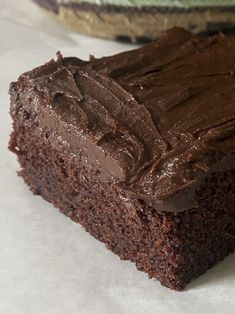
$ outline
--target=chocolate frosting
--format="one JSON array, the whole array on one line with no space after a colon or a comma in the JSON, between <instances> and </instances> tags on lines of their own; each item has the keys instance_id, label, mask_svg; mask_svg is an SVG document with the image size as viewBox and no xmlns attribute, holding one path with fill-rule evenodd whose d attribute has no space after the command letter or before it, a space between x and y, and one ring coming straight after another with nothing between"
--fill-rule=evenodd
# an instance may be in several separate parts
<instances>
[{"instance_id":1,"label":"chocolate frosting","mask_svg":"<svg viewBox=\"0 0 235 314\"><path fill-rule=\"evenodd\" d=\"M86 152L87 163L99 170L102 179L117 185L123 192L135 199L143 200L157 209L175 212L197 207L196 191L206 177L212 173L234 168L235 124L235 39L226 37L222 34L207 38L196 37L181 29L176 28L169 31L159 40L138 49L113 56L99 59L91 57L89 63L76 58L63 58L60 54L57 61L53 60L43 66L21 76L18 84L27 85L27 97L25 92L21 96L24 103L29 95L32 100L28 106L37 112L38 123L41 129L50 128L49 139L53 145L59 145L58 139L75 155L81 144Z\"/></svg>"}]
</instances>

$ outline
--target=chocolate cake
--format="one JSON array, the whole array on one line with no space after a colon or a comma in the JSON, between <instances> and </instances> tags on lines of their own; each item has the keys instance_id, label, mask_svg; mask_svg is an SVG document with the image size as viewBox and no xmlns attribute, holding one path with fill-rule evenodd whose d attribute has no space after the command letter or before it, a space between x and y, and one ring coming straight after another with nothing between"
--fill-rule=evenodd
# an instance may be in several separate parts
<instances>
[{"instance_id":1,"label":"chocolate cake","mask_svg":"<svg viewBox=\"0 0 235 314\"><path fill-rule=\"evenodd\" d=\"M150 278L158 278L163 285L180 291L191 279L200 275L235 250L235 40L221 34L206 38L197 37L182 29L176 28L165 33L161 39L138 49L99 59L92 56L88 62L74 57L64 58L58 52L58 58L20 76L17 82L13 82L10 87L13 128L9 148L17 155L21 168L19 173L34 193L54 204L60 211L85 227L87 231L120 257L135 262L138 269L146 272Z\"/></svg>"},{"instance_id":2,"label":"chocolate cake","mask_svg":"<svg viewBox=\"0 0 235 314\"><path fill-rule=\"evenodd\" d=\"M230 31L235 29L235 0L178 0L176 1L168 0L72 0L32 0L35 2L47 12L71 27L76 31L86 34L125 41L139 42L148 41L158 38L162 32L171 27L180 26L194 33L209 33L222 30Z\"/></svg>"}]
</instances>

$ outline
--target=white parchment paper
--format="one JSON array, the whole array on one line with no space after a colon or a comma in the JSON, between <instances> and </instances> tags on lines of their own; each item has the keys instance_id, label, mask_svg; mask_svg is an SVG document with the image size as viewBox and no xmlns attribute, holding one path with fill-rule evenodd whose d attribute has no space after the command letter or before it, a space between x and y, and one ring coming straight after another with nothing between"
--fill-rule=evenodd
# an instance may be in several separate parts
<instances>
[{"instance_id":1,"label":"white parchment paper","mask_svg":"<svg viewBox=\"0 0 235 314\"><path fill-rule=\"evenodd\" d=\"M229 257L188 286L185 292L174 292L162 287L156 280L149 280L145 274L137 271L133 263L120 260L80 227L61 214L48 203L37 196L33 196L20 178L15 174L19 168L14 156L6 150L11 127L11 123L8 113L9 104L8 89L9 83L17 78L19 74L41 64L55 56L56 51L60 50L66 56L75 55L85 59L91 53L98 57L133 48L131 46L87 37L73 33L45 14L35 5L26 0L0 0L0 314L143 314L165 314L169 313L178 314L212 313L225 314L235 313L235 254Z\"/></svg>"}]
</instances>

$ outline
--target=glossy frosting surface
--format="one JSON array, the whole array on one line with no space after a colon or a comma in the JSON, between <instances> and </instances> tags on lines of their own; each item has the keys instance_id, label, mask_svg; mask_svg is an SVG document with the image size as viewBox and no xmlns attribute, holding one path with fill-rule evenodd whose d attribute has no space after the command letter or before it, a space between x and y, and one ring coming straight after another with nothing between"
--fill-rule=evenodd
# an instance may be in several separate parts
<instances>
[{"instance_id":1,"label":"glossy frosting surface","mask_svg":"<svg viewBox=\"0 0 235 314\"><path fill-rule=\"evenodd\" d=\"M46 124L55 129L74 152L77 145L83 145L88 157L88 162L96 166L105 179L111 181L133 198L143 200L160 210L179 211L197 206L194 196L194 192L205 176L212 171L219 171L234 168L235 134L235 39L225 38L222 34L208 38L198 38L181 29L176 28L167 32L161 39L138 49L113 56L99 59L91 57L89 62L74 58L64 58L60 55L57 61L53 60L43 66L21 76L20 80L28 82L34 101L32 105L38 108L39 100L44 103L44 112L38 119L42 126ZM46 109L49 115L44 117ZM51 136L51 141L57 142Z\"/></svg>"}]
</instances>

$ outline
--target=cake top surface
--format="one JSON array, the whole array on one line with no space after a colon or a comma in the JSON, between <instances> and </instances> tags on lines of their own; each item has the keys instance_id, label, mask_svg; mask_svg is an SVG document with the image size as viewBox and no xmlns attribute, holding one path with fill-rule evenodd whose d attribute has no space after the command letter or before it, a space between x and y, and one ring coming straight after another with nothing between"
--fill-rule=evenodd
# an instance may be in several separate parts
<instances>
[{"instance_id":1,"label":"cake top surface","mask_svg":"<svg viewBox=\"0 0 235 314\"><path fill-rule=\"evenodd\" d=\"M212 171L234 168L235 130L235 39L226 37L222 34L207 38L199 38L181 29L176 28L169 31L159 40L138 49L112 56L98 59L91 56L90 61L83 61L77 58L59 58L21 76L20 80L27 81L31 87L29 91L44 99L45 108L50 112L47 118L41 114L41 124L46 123L53 128L60 129L60 134L68 134L63 137L74 150L78 143L83 143L90 163L97 166L101 174L107 179L112 178L119 187L137 199L142 199L162 210L175 210L182 210L198 206L194 203L192 194L201 179ZM34 98L34 106L38 108L38 97Z\"/></svg>"}]
</instances>

